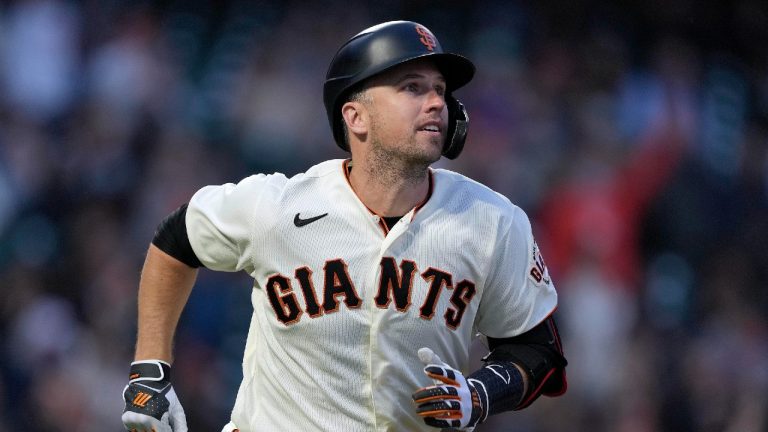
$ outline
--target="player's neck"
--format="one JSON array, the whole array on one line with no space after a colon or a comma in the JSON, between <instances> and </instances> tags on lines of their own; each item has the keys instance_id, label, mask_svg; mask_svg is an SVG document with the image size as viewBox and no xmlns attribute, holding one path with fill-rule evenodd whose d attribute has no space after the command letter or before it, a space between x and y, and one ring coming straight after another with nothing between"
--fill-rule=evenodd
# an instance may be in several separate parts
<instances>
[{"instance_id":1,"label":"player's neck","mask_svg":"<svg viewBox=\"0 0 768 432\"><path fill-rule=\"evenodd\" d=\"M428 167L424 167L419 170L409 169L398 169L392 165L384 166L354 160L354 163L350 162L353 167L349 173L349 181L358 197L366 206L377 214L383 216L403 216L415 207L424 202L429 193L429 178Z\"/></svg>"}]
</instances>

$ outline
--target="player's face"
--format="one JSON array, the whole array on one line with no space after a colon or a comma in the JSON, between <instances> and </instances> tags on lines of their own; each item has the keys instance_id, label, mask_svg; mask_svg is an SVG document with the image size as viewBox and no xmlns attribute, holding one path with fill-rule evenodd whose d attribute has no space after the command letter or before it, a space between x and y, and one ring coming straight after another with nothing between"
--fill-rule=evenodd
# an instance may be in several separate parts
<instances>
[{"instance_id":1,"label":"player's face","mask_svg":"<svg viewBox=\"0 0 768 432\"><path fill-rule=\"evenodd\" d=\"M410 162L425 164L431 164L440 158L444 142L447 134L448 112L445 100L446 84L445 79L431 61L423 60L404 64L379 77L367 91L372 102L369 107L370 119L369 131L372 150L385 152L391 157L398 157Z\"/></svg>"}]
</instances>

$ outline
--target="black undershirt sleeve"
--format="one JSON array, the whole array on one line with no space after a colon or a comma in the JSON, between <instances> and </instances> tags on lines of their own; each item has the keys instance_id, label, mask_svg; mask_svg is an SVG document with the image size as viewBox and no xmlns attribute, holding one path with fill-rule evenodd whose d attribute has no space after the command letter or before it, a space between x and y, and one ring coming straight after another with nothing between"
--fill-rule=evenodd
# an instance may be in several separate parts
<instances>
[{"instance_id":1,"label":"black undershirt sleeve","mask_svg":"<svg viewBox=\"0 0 768 432\"><path fill-rule=\"evenodd\" d=\"M166 217L158 226L152 241L154 245L169 255L184 263L190 267L195 268L203 266L194 252L189 241L185 220L188 204L184 204Z\"/></svg>"}]
</instances>

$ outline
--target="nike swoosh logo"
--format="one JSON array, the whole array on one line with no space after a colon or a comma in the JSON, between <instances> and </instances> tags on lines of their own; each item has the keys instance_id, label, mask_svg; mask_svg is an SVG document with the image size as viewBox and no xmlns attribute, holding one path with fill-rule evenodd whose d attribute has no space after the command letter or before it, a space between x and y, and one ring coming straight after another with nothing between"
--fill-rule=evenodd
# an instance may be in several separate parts
<instances>
[{"instance_id":1,"label":"nike swoosh logo","mask_svg":"<svg viewBox=\"0 0 768 432\"><path fill-rule=\"evenodd\" d=\"M314 222L328 215L328 213L324 213L324 214L309 218L303 219L300 217L300 213L297 213L294 218L294 225L297 227L302 227L309 224Z\"/></svg>"}]
</instances>

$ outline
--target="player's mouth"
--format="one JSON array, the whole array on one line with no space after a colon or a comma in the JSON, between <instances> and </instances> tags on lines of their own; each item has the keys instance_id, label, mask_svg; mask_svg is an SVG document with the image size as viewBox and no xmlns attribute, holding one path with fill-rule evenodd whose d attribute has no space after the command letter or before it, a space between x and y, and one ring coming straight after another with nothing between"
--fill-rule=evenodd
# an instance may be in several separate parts
<instances>
[{"instance_id":1,"label":"player's mouth","mask_svg":"<svg viewBox=\"0 0 768 432\"><path fill-rule=\"evenodd\" d=\"M435 121L436 122L427 122L417 129L418 132L428 133L426 134L441 136L442 134L443 128L439 122Z\"/></svg>"}]
</instances>

